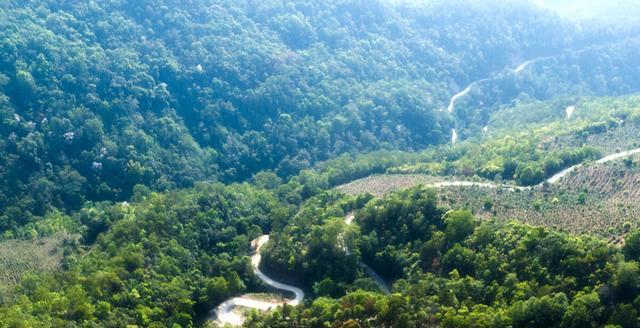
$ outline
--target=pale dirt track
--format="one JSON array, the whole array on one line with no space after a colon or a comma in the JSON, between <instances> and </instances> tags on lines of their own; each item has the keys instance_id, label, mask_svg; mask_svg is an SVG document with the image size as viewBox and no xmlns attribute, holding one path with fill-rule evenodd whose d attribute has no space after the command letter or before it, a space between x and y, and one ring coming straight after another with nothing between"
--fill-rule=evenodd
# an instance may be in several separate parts
<instances>
[{"instance_id":1,"label":"pale dirt track","mask_svg":"<svg viewBox=\"0 0 640 328\"><path fill-rule=\"evenodd\" d=\"M261 311L265 311L273 309L284 304L295 306L301 303L304 298L304 293L301 289L291 285L273 280L264 274L259 268L261 261L261 256L260 251L263 245L267 243L269 239L269 235L264 235L251 242L255 250L255 254L251 258L252 266L257 277L268 285L276 289L286 291L294 294L294 298L281 302L274 302L258 300L247 295L232 298L218 305L212 312L212 319L220 326L229 325L234 326L238 326L242 325L244 318L243 314L235 309L241 307L249 309L256 309Z\"/></svg>"},{"instance_id":2,"label":"pale dirt track","mask_svg":"<svg viewBox=\"0 0 640 328\"><path fill-rule=\"evenodd\" d=\"M242 324L244 320L244 316L239 312L234 310L239 307L268 311L284 304L296 306L304 300L304 293L302 289L288 284L276 281L265 275L259 268L261 260L261 256L260 251L263 245L267 243L269 239L269 235L264 235L251 242L255 249L255 253L251 258L252 265L255 273L259 278L268 285L276 289L293 293L294 298L281 302L273 302L258 300L245 295L232 298L222 303L213 310L213 319L218 325L223 326L226 324L234 326L238 326ZM427 187L437 188L460 187L472 187L496 189L497 188L504 188L510 190L527 190L540 187L542 184L531 187L526 187L504 184L496 184L492 182L449 181L427 183ZM382 291L386 294L390 294L390 288L382 278L370 267L361 261L357 264L372 278ZM609 162L640 153L640 148L630 150L608 155L596 161L596 163L601 164ZM550 184L556 183L569 174L583 166L585 164L577 164L561 171L544 181ZM356 217L351 213L344 217L347 224L351 225ZM357 180L349 184L337 187L338 190L344 191L347 186L358 181Z\"/></svg>"},{"instance_id":3,"label":"pale dirt track","mask_svg":"<svg viewBox=\"0 0 640 328\"><path fill-rule=\"evenodd\" d=\"M545 183L550 184L556 184L566 176L582 167L585 163L580 163L562 170L555 174L538 185L532 186L520 186L508 184L498 184L489 181L479 182L461 180L449 181L433 181L435 177L417 174L407 175L400 174L396 175L376 175L353 181L349 183L336 187L337 190L347 194L356 194L369 193L379 197L384 195L392 191L411 187L420 184L437 189L453 187L471 187L495 189L500 188L513 191L518 190L529 190L542 187ZM608 155L596 161L597 164L602 164L640 153L640 148L630 150Z\"/></svg>"}]
</instances>

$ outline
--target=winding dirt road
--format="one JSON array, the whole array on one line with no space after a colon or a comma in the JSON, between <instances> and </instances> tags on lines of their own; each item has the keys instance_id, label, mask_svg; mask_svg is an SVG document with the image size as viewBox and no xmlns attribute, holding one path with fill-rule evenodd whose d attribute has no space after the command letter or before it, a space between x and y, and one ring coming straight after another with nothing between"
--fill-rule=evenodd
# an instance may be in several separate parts
<instances>
[{"instance_id":1,"label":"winding dirt road","mask_svg":"<svg viewBox=\"0 0 640 328\"><path fill-rule=\"evenodd\" d=\"M212 311L210 320L215 321L217 325L222 326L226 325L239 326L244 322L244 314L236 309L240 307L250 309L256 309L260 311L266 311L274 309L285 304L295 306L299 304L303 301L305 295L303 290L299 288L285 283L279 282L267 276L260 270L261 256L260 252L262 247L269 241L269 235L264 235L252 241L252 246L255 252L251 258L251 262L255 273L258 278L268 285L276 289L288 292L294 295L294 299L289 299L284 302L265 301L256 299L249 295L245 295L229 299L219 305ZM390 288L382 278L371 268L367 265L359 261L358 266L362 268L375 282L385 294L390 294ZM354 214L350 214L345 217L346 224L352 224L354 218ZM348 248L346 253L350 254Z\"/></svg>"},{"instance_id":2,"label":"winding dirt road","mask_svg":"<svg viewBox=\"0 0 640 328\"><path fill-rule=\"evenodd\" d=\"M449 105L447 109L449 113L453 113L453 112L455 108L455 104L458 99L468 94L473 88L475 86L478 84L482 83L489 80L489 78L485 78L473 82L468 85L465 89L458 93L453 96L450 100L450 101Z\"/></svg>"},{"instance_id":3,"label":"winding dirt road","mask_svg":"<svg viewBox=\"0 0 640 328\"><path fill-rule=\"evenodd\" d=\"M469 93L471 89L475 84L475 82L468 86L462 91L454 95L450 100L447 110L449 113L453 113L455 105L455 102L460 98L464 96L468 93Z\"/></svg>"},{"instance_id":4,"label":"winding dirt road","mask_svg":"<svg viewBox=\"0 0 640 328\"><path fill-rule=\"evenodd\" d=\"M630 150L616 153L608 155L596 161L597 164L602 164L613 161L636 154L640 153L640 148ZM557 173L551 177L546 180L547 183L552 184L557 182L567 175L584 165L584 163L580 163L565 169ZM537 185L541 186L542 184Z\"/></svg>"},{"instance_id":5,"label":"winding dirt road","mask_svg":"<svg viewBox=\"0 0 640 328\"><path fill-rule=\"evenodd\" d=\"M396 190L408 188L420 184L427 187L439 189L457 187L471 187L491 189L502 189L510 191L526 191L541 187L545 184L555 184L571 173L581 168L586 164L582 163L564 169L558 172L541 183L533 186L520 186L512 184L502 184L489 181L472 181L464 180L442 181L437 181L438 177L416 174L394 174L374 175L352 181L348 183L335 187L336 190L347 194L356 195L364 193L370 193L378 197L382 197L388 193ZM601 164L620 159L631 155L640 154L640 148L630 150L611 154L595 161L595 163Z\"/></svg>"},{"instance_id":6,"label":"winding dirt road","mask_svg":"<svg viewBox=\"0 0 640 328\"><path fill-rule=\"evenodd\" d=\"M513 190L530 190L537 187L541 187L544 183L554 184L561 180L561 179L584 165L584 163L580 163L562 170L555 174L538 185L532 186L521 186L506 184L499 185L492 182L482 182L460 181L450 181L434 183L427 186L434 188L459 187L472 187L489 188L494 189L498 187ZM596 163L601 164L609 162L640 153L640 148L630 150L608 155L596 161Z\"/></svg>"},{"instance_id":7,"label":"winding dirt road","mask_svg":"<svg viewBox=\"0 0 640 328\"><path fill-rule=\"evenodd\" d=\"M251 262L255 273L258 278L268 285L276 289L288 292L293 293L294 298L281 303L258 300L247 295L232 298L220 304L214 309L212 318L218 325L223 326L227 324L234 326L241 326L244 320L244 316L235 308L241 307L263 311L271 310L284 304L295 306L301 303L304 298L304 294L303 290L294 286L273 280L267 276L260 270L261 256L260 252L263 245L267 243L269 239L269 235L264 235L252 241L252 246L256 252L251 258Z\"/></svg>"},{"instance_id":8,"label":"winding dirt road","mask_svg":"<svg viewBox=\"0 0 640 328\"><path fill-rule=\"evenodd\" d=\"M212 318L218 325L223 326L227 324L234 326L239 326L244 322L244 317L241 311L235 311L239 307L267 311L286 304L294 306L300 304L303 300L305 295L303 290L294 286L274 280L266 275L260 270L261 256L260 252L263 245L267 243L269 239L269 235L264 235L252 241L252 246L256 252L251 256L251 261L254 271L258 278L273 288L287 292L292 293L295 297L282 302L275 302L259 300L247 295L232 298L218 305L212 312ZM490 182L452 181L438 182L427 186L435 188L460 187L501 188L512 190L529 190L541 186L544 182L538 185L526 187L504 184L500 185ZM382 291L386 294L390 294L390 288L383 278L370 267L359 260L358 266L362 268L375 282ZM640 148L629 150L608 155L596 161L596 163L601 164L609 162L640 153ZM584 162L562 170L544 181L550 184L556 183L566 176L584 165ZM354 212L345 216L345 221L348 225L352 224L355 218Z\"/></svg>"},{"instance_id":9,"label":"winding dirt road","mask_svg":"<svg viewBox=\"0 0 640 328\"><path fill-rule=\"evenodd\" d=\"M492 79L494 78L490 77L471 82L466 88L454 95L450 100L447 110L450 114L454 112L456 102L462 97L466 96L473 88L476 85ZM555 55L535 58L522 63L514 69L510 69L517 75L520 74L530 66L540 61L544 61L565 55L565 50ZM623 44L626 42L634 41L639 39L639 37L632 37L614 42L598 45L589 46L574 52L574 55L596 49L600 49L616 45ZM452 136L452 143L454 143L458 140L457 135ZM455 133L455 129L452 133Z\"/></svg>"},{"instance_id":10,"label":"winding dirt road","mask_svg":"<svg viewBox=\"0 0 640 328\"><path fill-rule=\"evenodd\" d=\"M513 190L529 190L536 187L540 187L545 183L554 184L561 180L564 177L578 169L584 165L584 163L580 163L562 170L555 174L538 185L532 186L525 186L527 187L506 184L500 185L490 182L478 182L460 181L440 182L429 185L429 187L439 188L459 186L467 187L496 188L500 187ZM602 164L640 153L640 148L630 150L608 155L596 161L597 164Z\"/></svg>"},{"instance_id":11,"label":"winding dirt road","mask_svg":"<svg viewBox=\"0 0 640 328\"><path fill-rule=\"evenodd\" d=\"M490 78L485 78L473 82L469 84L466 88L454 95L450 100L447 110L450 114L454 112L456 102L461 98L467 95L473 88L475 86L479 84L490 80ZM524 62L512 71L516 74L518 74L525 70L528 66L538 61L545 60L553 57L543 57L530 60ZM458 139L457 131L456 133L455 127L452 131L451 143L455 144Z\"/></svg>"},{"instance_id":12,"label":"winding dirt road","mask_svg":"<svg viewBox=\"0 0 640 328\"><path fill-rule=\"evenodd\" d=\"M536 63L536 62L550 59L554 58L553 56L550 56L546 57L541 57L530 60L528 60L519 65L519 66L512 71L517 74L518 74L522 72L532 64Z\"/></svg>"},{"instance_id":13,"label":"winding dirt road","mask_svg":"<svg viewBox=\"0 0 640 328\"><path fill-rule=\"evenodd\" d=\"M475 85L488 81L491 78L484 78L471 83L463 90L454 95L450 100L447 110L449 113L453 113L457 100L466 95L472 90ZM524 62L512 71L516 74L518 74L525 70L527 67L536 62L549 59L554 57L542 57L529 60Z\"/></svg>"}]
</instances>

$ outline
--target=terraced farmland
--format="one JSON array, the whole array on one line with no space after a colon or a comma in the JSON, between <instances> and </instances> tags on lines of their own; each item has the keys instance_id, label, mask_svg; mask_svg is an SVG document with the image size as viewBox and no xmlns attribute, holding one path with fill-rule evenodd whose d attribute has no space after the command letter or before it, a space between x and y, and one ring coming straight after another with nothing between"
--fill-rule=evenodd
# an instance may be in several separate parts
<instances>
[{"instance_id":1,"label":"terraced farmland","mask_svg":"<svg viewBox=\"0 0 640 328\"><path fill-rule=\"evenodd\" d=\"M510 220L515 219L533 225L551 227L576 234L595 234L606 238L613 243L621 243L621 236L630 229L640 226L637 218L640 218L640 207L632 202L621 202L615 199L600 198L588 193L568 191L561 186L555 187L545 190L519 191L513 192L498 190L474 188L453 188L440 191L441 203L452 208L464 207L470 209L478 216L486 219L493 218L500 220Z\"/></svg>"},{"instance_id":2,"label":"terraced farmland","mask_svg":"<svg viewBox=\"0 0 640 328\"><path fill-rule=\"evenodd\" d=\"M490 188L457 186L438 189L440 204L454 208L467 208L480 217L507 220L515 219L534 225L540 225L552 227L577 234L595 234L607 238L613 243L620 243L625 232L640 225L640 165L637 156L631 159L617 161L605 164L592 164L582 167L565 177L556 184L531 190L509 190L505 188ZM349 194L371 193L377 197L393 191L421 184L428 185L442 180L442 178L424 175L376 175L341 186L336 189Z\"/></svg>"}]
</instances>

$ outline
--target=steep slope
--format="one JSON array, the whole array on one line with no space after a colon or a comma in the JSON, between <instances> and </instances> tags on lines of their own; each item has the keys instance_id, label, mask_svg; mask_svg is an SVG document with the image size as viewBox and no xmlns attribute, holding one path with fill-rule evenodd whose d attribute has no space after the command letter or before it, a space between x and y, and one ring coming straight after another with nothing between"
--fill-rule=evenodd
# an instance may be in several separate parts
<instances>
[{"instance_id":1,"label":"steep slope","mask_svg":"<svg viewBox=\"0 0 640 328\"><path fill-rule=\"evenodd\" d=\"M616 37L616 31L584 31L550 13L521 2L432 2L420 4L345 0L323 1L224 1L220 0L75 2L11 0L0 4L0 177L1 231L28 224L53 206L73 211L88 200L128 200L137 184L157 190L191 186L197 180L239 181L270 168L285 178L317 162L345 153L383 148L411 150L449 141L453 119L443 110L451 95L468 83L529 59Z\"/></svg>"}]
</instances>

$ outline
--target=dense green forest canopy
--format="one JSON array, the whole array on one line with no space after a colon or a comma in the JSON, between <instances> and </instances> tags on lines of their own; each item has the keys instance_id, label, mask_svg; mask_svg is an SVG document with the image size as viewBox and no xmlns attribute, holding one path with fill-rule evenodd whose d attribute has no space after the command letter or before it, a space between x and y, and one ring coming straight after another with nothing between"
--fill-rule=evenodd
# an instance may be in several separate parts
<instances>
[{"instance_id":1,"label":"dense green forest canopy","mask_svg":"<svg viewBox=\"0 0 640 328\"><path fill-rule=\"evenodd\" d=\"M264 273L303 288L308 296L298 307L285 306L271 312L249 314L245 327L601 327L638 327L640 308L640 231L624 230L626 243L621 249L593 236L576 236L546 228L492 219L481 221L468 210L448 207L442 194L423 185L375 199L372 195L347 196L332 187L375 173L426 173L438 177L535 185L568 166L599 158L617 147L638 146L633 134L640 128L640 97L619 95L640 92L640 26L632 24L589 24L567 19L530 1L502 0L405 1L401 0L187 0L114 0L96 1L8 0L0 1L0 240L23 240L0 248L0 278L17 283L0 287L0 327L190 327L202 325L215 307L234 296L270 290L254 269L251 240L269 234L270 240L260 251ZM51 269L36 270L1 255L9 246L43 242L42 235L60 242ZM603 144L589 145L588 140L623 131ZM563 111L572 104L579 108L569 125ZM452 96L468 87L469 91L447 112ZM450 146L452 128L465 140ZM380 287L380 280L391 285L391 294ZM623 165L637 165L629 158Z\"/></svg>"},{"instance_id":2,"label":"dense green forest canopy","mask_svg":"<svg viewBox=\"0 0 640 328\"><path fill-rule=\"evenodd\" d=\"M319 162L344 153L388 149L414 150L449 141L452 126L482 125L486 120L485 111L470 102L453 116L443 111L451 95L470 82L516 66L527 59L558 54L567 49L582 49L594 44L606 44L633 34L631 29L581 27L526 2L476 1L395 2L346 0L326 1L87 1L4 1L0 6L0 183L0 228L4 231L32 222L52 207L67 210L79 209L85 201L127 200L138 183L158 191L189 186L201 180L241 181L266 168L285 178ZM627 52L615 58L611 53L589 52L590 56L602 57L605 62L592 68L599 74L625 69L620 62L638 54L629 46ZM626 92L638 89L637 73L622 79L611 88L598 83L604 92ZM486 103L507 102L519 95L517 89L507 88ZM567 74L554 71L534 78L563 85ZM543 98L551 95L540 89L544 84L529 85L526 75L523 80L531 95Z\"/></svg>"},{"instance_id":3,"label":"dense green forest canopy","mask_svg":"<svg viewBox=\"0 0 640 328\"><path fill-rule=\"evenodd\" d=\"M64 270L26 277L23 283L9 298L15 300L0 307L0 327L58 327L62 326L83 327L122 327L132 324L147 327L187 327L193 325L197 315L202 315L229 296L248 289L255 290L261 288L251 269L248 257L250 240L268 231L272 223L287 219L291 210L284 202L279 202L273 193L246 185L224 186L220 184L198 184L194 189L161 194L138 192L135 197L139 202L128 204L98 204L83 208L77 215L84 224L83 239L92 243L90 250L76 242L68 247L69 253L62 262ZM96 235L104 225L110 226L109 231Z\"/></svg>"},{"instance_id":4,"label":"dense green forest canopy","mask_svg":"<svg viewBox=\"0 0 640 328\"><path fill-rule=\"evenodd\" d=\"M8 302L0 306L0 324L4 327L96 326L117 327L134 324L149 327L192 326L214 306L230 296L249 290L264 290L249 265L249 240L271 230L274 240L265 251L267 272L299 281L310 290L313 299L300 308L287 306L271 313L249 316L247 327L321 327L327 325L341 327L429 327L436 324L445 327L599 327L608 324L621 327L637 327L640 295L640 231L632 232L622 250L590 236L578 237L544 228L537 228L514 222L480 221L464 210L454 210L440 206L435 191L419 187L392 194L383 199L357 198L326 192L311 198L299 210L281 199L290 187L275 183L269 189L248 185L199 184L193 189L161 194L140 191L132 204L103 204L85 207L78 215L85 220L84 239L92 237L92 228L107 223L110 230L99 235L90 250L78 242L68 245L62 272L27 276ZM355 263L360 259L366 261L395 287L391 295L383 295ZM356 225L346 226L344 216L355 209ZM350 254L340 247L340 239L354 250Z\"/></svg>"}]
</instances>

